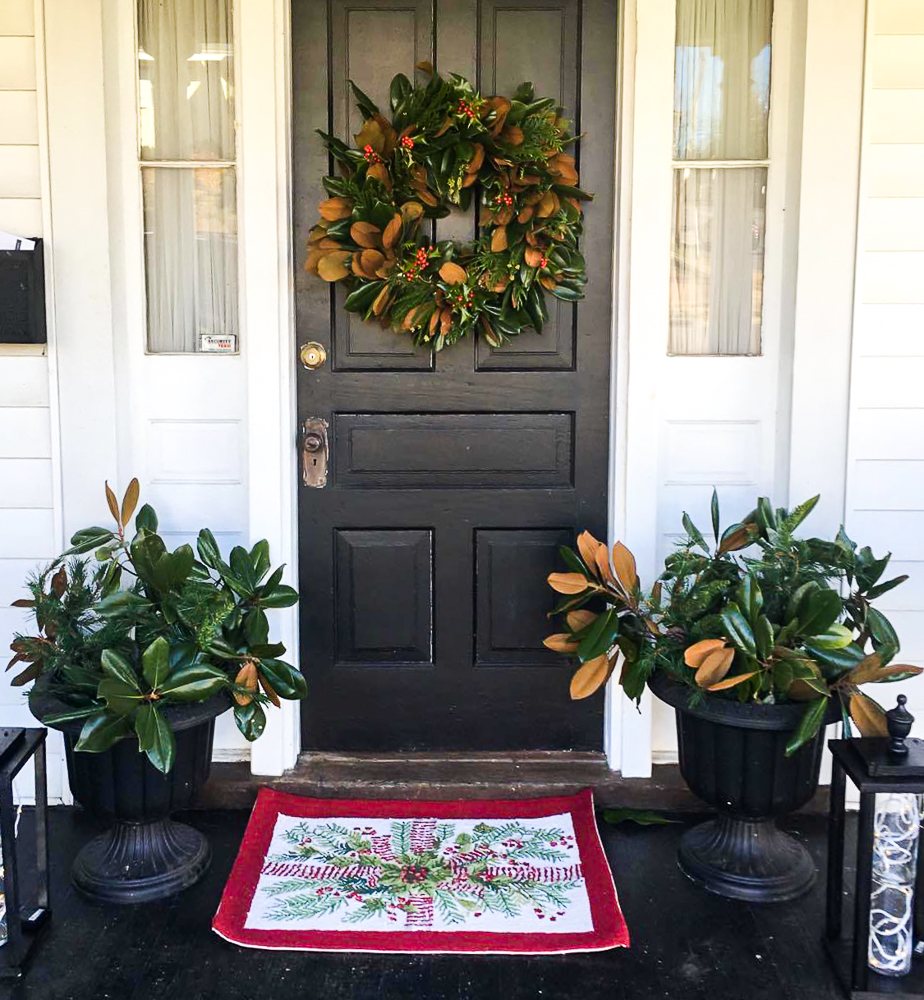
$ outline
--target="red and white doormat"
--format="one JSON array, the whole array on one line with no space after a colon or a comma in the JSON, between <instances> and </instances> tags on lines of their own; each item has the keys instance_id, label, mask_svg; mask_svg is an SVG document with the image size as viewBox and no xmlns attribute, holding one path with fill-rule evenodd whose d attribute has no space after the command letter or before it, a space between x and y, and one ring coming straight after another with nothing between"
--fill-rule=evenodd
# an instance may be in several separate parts
<instances>
[{"instance_id":1,"label":"red and white doormat","mask_svg":"<svg viewBox=\"0 0 924 1000\"><path fill-rule=\"evenodd\" d=\"M628 933L596 827L590 790L572 796L521 800L415 801L308 799L264 789L260 793L212 927L221 937L243 946L268 949L410 953L548 953L604 950L629 944Z\"/></svg>"}]
</instances>

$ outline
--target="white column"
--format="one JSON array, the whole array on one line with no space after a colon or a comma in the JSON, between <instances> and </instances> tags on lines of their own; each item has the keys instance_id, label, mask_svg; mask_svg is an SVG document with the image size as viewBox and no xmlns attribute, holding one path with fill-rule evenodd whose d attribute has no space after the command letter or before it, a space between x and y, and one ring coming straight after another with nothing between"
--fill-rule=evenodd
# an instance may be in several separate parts
<instances>
[{"instance_id":1,"label":"white column","mask_svg":"<svg viewBox=\"0 0 924 1000\"><path fill-rule=\"evenodd\" d=\"M834 533L844 517L850 364L852 334L866 0L808 0L797 285L795 313L789 502L799 502L819 492L823 495L810 523L814 534Z\"/></svg>"},{"instance_id":2,"label":"white column","mask_svg":"<svg viewBox=\"0 0 924 1000\"><path fill-rule=\"evenodd\" d=\"M113 347L101 15L101 0L46 0L44 16L50 208L56 355L58 379L64 535L68 537L79 527L100 522L104 479L116 480L118 422Z\"/></svg>"}]
</instances>

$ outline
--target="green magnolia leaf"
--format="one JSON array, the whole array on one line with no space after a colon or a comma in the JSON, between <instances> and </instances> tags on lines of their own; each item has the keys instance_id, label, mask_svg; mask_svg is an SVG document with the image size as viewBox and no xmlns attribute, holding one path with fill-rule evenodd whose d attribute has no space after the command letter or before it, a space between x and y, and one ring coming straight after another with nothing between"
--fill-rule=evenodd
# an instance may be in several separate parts
<instances>
[{"instance_id":1,"label":"green magnolia leaf","mask_svg":"<svg viewBox=\"0 0 924 1000\"><path fill-rule=\"evenodd\" d=\"M589 570L581 558L569 547L563 545L559 547L559 553L562 559L566 564L570 571L579 573L586 577L590 576Z\"/></svg>"},{"instance_id":2,"label":"green magnolia leaf","mask_svg":"<svg viewBox=\"0 0 924 1000\"><path fill-rule=\"evenodd\" d=\"M249 652L256 658L277 658L285 652L285 647L283 643L273 643L257 644L250 646Z\"/></svg>"},{"instance_id":3,"label":"green magnolia leaf","mask_svg":"<svg viewBox=\"0 0 924 1000\"><path fill-rule=\"evenodd\" d=\"M104 672L114 679L119 681L126 687L140 694L141 690L139 680L133 667L122 655L110 649L105 649L101 655L101 664Z\"/></svg>"},{"instance_id":4,"label":"green magnolia leaf","mask_svg":"<svg viewBox=\"0 0 924 1000\"><path fill-rule=\"evenodd\" d=\"M899 639L889 620L880 612L873 608L869 608L867 622L875 645L893 647L896 653L900 647Z\"/></svg>"},{"instance_id":5,"label":"green magnolia leaf","mask_svg":"<svg viewBox=\"0 0 924 1000\"><path fill-rule=\"evenodd\" d=\"M641 660L626 656L619 679L622 688L627 697L638 702L645 690L650 671ZM620 640L620 648L625 655L626 649L625 644Z\"/></svg>"},{"instance_id":6,"label":"green magnolia leaf","mask_svg":"<svg viewBox=\"0 0 924 1000\"><path fill-rule=\"evenodd\" d=\"M813 648L823 650L836 650L848 646L853 640L853 635L850 629L843 625L834 624L823 633L809 637L807 641Z\"/></svg>"},{"instance_id":7,"label":"green magnolia leaf","mask_svg":"<svg viewBox=\"0 0 924 1000\"><path fill-rule=\"evenodd\" d=\"M721 619L725 627L728 638L738 649L752 656L756 654L756 640L749 624L743 615L738 605L734 602L729 602L721 613Z\"/></svg>"},{"instance_id":8,"label":"green magnolia leaf","mask_svg":"<svg viewBox=\"0 0 924 1000\"><path fill-rule=\"evenodd\" d=\"M72 708L63 712L50 714L42 716L39 720L43 725L52 727L62 723L92 716L103 711L100 705L95 704Z\"/></svg>"},{"instance_id":9,"label":"green magnolia leaf","mask_svg":"<svg viewBox=\"0 0 924 1000\"><path fill-rule=\"evenodd\" d=\"M108 711L100 711L88 718L83 727L74 748L79 751L96 752L102 752L108 749L121 739L130 734L132 730L131 722L128 716L116 715Z\"/></svg>"},{"instance_id":10,"label":"green magnolia leaf","mask_svg":"<svg viewBox=\"0 0 924 1000\"><path fill-rule=\"evenodd\" d=\"M259 608L254 608L244 615L243 623L248 645L252 647L267 644L269 635L269 624L266 614Z\"/></svg>"},{"instance_id":11,"label":"green magnolia leaf","mask_svg":"<svg viewBox=\"0 0 924 1000\"><path fill-rule=\"evenodd\" d=\"M214 570L218 570L223 564L221 557L220 550L212 532L208 529L202 529L199 533L197 540L197 548L201 561L208 567Z\"/></svg>"},{"instance_id":12,"label":"green magnolia leaf","mask_svg":"<svg viewBox=\"0 0 924 1000\"><path fill-rule=\"evenodd\" d=\"M257 542L252 548L249 555L253 569L254 576L257 581L261 580L269 569L270 560L269 542L264 539Z\"/></svg>"},{"instance_id":13,"label":"green magnolia leaf","mask_svg":"<svg viewBox=\"0 0 924 1000\"><path fill-rule=\"evenodd\" d=\"M628 808L604 810L603 817L606 822L612 825L616 825L626 822L631 822L641 826L662 825L667 825L681 822L677 820L673 820L653 811Z\"/></svg>"},{"instance_id":14,"label":"green magnolia leaf","mask_svg":"<svg viewBox=\"0 0 924 1000\"><path fill-rule=\"evenodd\" d=\"M173 768L176 752L176 743L174 735L169 725L154 705L146 703L139 707L134 720L140 749L145 753L153 766L163 773L167 773Z\"/></svg>"},{"instance_id":15,"label":"green magnolia leaf","mask_svg":"<svg viewBox=\"0 0 924 1000\"><path fill-rule=\"evenodd\" d=\"M682 524L690 539L697 545L705 551L709 553L709 549L702 534L692 521L688 514L685 511L682 516Z\"/></svg>"},{"instance_id":16,"label":"green magnolia leaf","mask_svg":"<svg viewBox=\"0 0 924 1000\"><path fill-rule=\"evenodd\" d=\"M257 585L257 580L249 554L242 546L235 546L232 550L230 557L230 566L233 573L241 583L246 597L252 597Z\"/></svg>"},{"instance_id":17,"label":"green magnolia leaf","mask_svg":"<svg viewBox=\"0 0 924 1000\"><path fill-rule=\"evenodd\" d=\"M851 643L841 648L835 649L819 649L806 642L805 650L820 666L826 677L836 677L853 669L857 664L863 660L866 654L856 643Z\"/></svg>"},{"instance_id":18,"label":"green magnolia leaf","mask_svg":"<svg viewBox=\"0 0 924 1000\"><path fill-rule=\"evenodd\" d=\"M229 685L227 673L219 668L206 663L196 663L181 667L171 672L159 689L163 699L175 702L196 702L205 700Z\"/></svg>"},{"instance_id":19,"label":"green magnolia leaf","mask_svg":"<svg viewBox=\"0 0 924 1000\"><path fill-rule=\"evenodd\" d=\"M785 694L787 692L795 677L793 667L790 661L781 661L774 665L772 673L774 687Z\"/></svg>"},{"instance_id":20,"label":"green magnolia leaf","mask_svg":"<svg viewBox=\"0 0 924 1000\"><path fill-rule=\"evenodd\" d=\"M265 727L265 714L261 706L254 700L243 706L235 704L234 709L234 715L236 723L240 731L248 741L254 741L261 735Z\"/></svg>"},{"instance_id":21,"label":"green magnolia leaf","mask_svg":"<svg viewBox=\"0 0 924 1000\"><path fill-rule=\"evenodd\" d=\"M358 107L364 117L368 119L380 113L378 106L361 90L360 90L352 80L348 80Z\"/></svg>"},{"instance_id":22,"label":"green magnolia leaf","mask_svg":"<svg viewBox=\"0 0 924 1000\"><path fill-rule=\"evenodd\" d=\"M161 537L155 533L143 530L135 536L131 543L130 548L132 563L139 578L149 585L158 586L156 568L159 560L166 552L166 547Z\"/></svg>"},{"instance_id":23,"label":"green magnolia leaf","mask_svg":"<svg viewBox=\"0 0 924 1000\"><path fill-rule=\"evenodd\" d=\"M297 700L307 696L307 685L304 675L286 662L272 658L264 658L259 661L258 668L259 672L263 674L270 685L282 699Z\"/></svg>"},{"instance_id":24,"label":"green magnolia leaf","mask_svg":"<svg viewBox=\"0 0 924 1000\"><path fill-rule=\"evenodd\" d=\"M810 591L800 603L798 614L799 624L799 632L804 635L813 636L824 633L835 623L842 612L842 599L836 590L825 588Z\"/></svg>"},{"instance_id":25,"label":"green magnolia leaf","mask_svg":"<svg viewBox=\"0 0 924 1000\"><path fill-rule=\"evenodd\" d=\"M153 641L144 651L142 655L142 665L144 678L148 683L152 690L158 690L170 671L170 646L166 639L162 636Z\"/></svg>"},{"instance_id":26,"label":"green magnolia leaf","mask_svg":"<svg viewBox=\"0 0 924 1000\"><path fill-rule=\"evenodd\" d=\"M767 617L760 613L757 617L754 628L754 633L757 655L761 661L765 661L769 656L772 650L774 643L774 637L773 628Z\"/></svg>"},{"instance_id":27,"label":"green magnolia leaf","mask_svg":"<svg viewBox=\"0 0 924 1000\"><path fill-rule=\"evenodd\" d=\"M777 528L777 521L775 512L771 502L765 497L759 497L756 510L757 522L764 536Z\"/></svg>"},{"instance_id":28,"label":"green magnolia leaf","mask_svg":"<svg viewBox=\"0 0 924 1000\"><path fill-rule=\"evenodd\" d=\"M123 590L111 593L97 604L94 609L98 614L104 617L109 617L124 614L130 614L144 611L153 607L152 601L132 591Z\"/></svg>"},{"instance_id":29,"label":"green magnolia leaf","mask_svg":"<svg viewBox=\"0 0 924 1000\"><path fill-rule=\"evenodd\" d=\"M763 596L757 581L751 575L745 575L738 589L738 603L742 613L751 625L755 625L759 614L763 606Z\"/></svg>"},{"instance_id":30,"label":"green magnolia leaf","mask_svg":"<svg viewBox=\"0 0 924 1000\"><path fill-rule=\"evenodd\" d=\"M720 513L718 496L715 487L712 494L710 509L712 525L716 544L718 544L720 537Z\"/></svg>"},{"instance_id":31,"label":"green magnolia leaf","mask_svg":"<svg viewBox=\"0 0 924 1000\"><path fill-rule=\"evenodd\" d=\"M71 547L62 554L66 556L82 554L105 545L118 537L113 532L101 527L90 527L79 531L71 537Z\"/></svg>"},{"instance_id":32,"label":"green magnolia leaf","mask_svg":"<svg viewBox=\"0 0 924 1000\"><path fill-rule=\"evenodd\" d=\"M284 563L274 571L260 589L259 594L270 593L278 586L282 578L285 565Z\"/></svg>"},{"instance_id":33,"label":"green magnolia leaf","mask_svg":"<svg viewBox=\"0 0 924 1000\"><path fill-rule=\"evenodd\" d=\"M909 578L906 573L883 583L872 587L867 592L865 597L869 600L875 600L907 580Z\"/></svg>"},{"instance_id":34,"label":"green magnolia leaf","mask_svg":"<svg viewBox=\"0 0 924 1000\"><path fill-rule=\"evenodd\" d=\"M105 702L109 711L120 716L130 716L144 700L144 695L135 688L114 677L104 677L99 683L97 691L98 698Z\"/></svg>"},{"instance_id":35,"label":"green magnolia leaf","mask_svg":"<svg viewBox=\"0 0 924 1000\"><path fill-rule=\"evenodd\" d=\"M170 585L178 590L190 575L195 562L195 555L190 545L184 543L173 552L170 564L169 577Z\"/></svg>"},{"instance_id":36,"label":"green magnolia leaf","mask_svg":"<svg viewBox=\"0 0 924 1000\"><path fill-rule=\"evenodd\" d=\"M797 728L793 733L786 747L786 757L790 756L812 739L818 732L822 725L827 711L827 698L823 697L816 700L809 702Z\"/></svg>"},{"instance_id":37,"label":"green magnolia leaf","mask_svg":"<svg viewBox=\"0 0 924 1000\"><path fill-rule=\"evenodd\" d=\"M285 585L281 585L276 587L271 591L262 594L258 599L259 604L263 607L272 608L283 608L291 606L299 602L299 593L292 587Z\"/></svg>"},{"instance_id":38,"label":"green magnolia leaf","mask_svg":"<svg viewBox=\"0 0 924 1000\"><path fill-rule=\"evenodd\" d=\"M613 645L619 630L619 618L614 609L608 609L607 611L599 615L588 629L587 634L578 647L576 655L582 664L607 652Z\"/></svg>"},{"instance_id":39,"label":"green magnolia leaf","mask_svg":"<svg viewBox=\"0 0 924 1000\"><path fill-rule=\"evenodd\" d=\"M135 519L135 524L136 532L140 532L143 530L156 533L158 526L158 520L155 510L148 504L144 504L139 510Z\"/></svg>"}]
</instances>

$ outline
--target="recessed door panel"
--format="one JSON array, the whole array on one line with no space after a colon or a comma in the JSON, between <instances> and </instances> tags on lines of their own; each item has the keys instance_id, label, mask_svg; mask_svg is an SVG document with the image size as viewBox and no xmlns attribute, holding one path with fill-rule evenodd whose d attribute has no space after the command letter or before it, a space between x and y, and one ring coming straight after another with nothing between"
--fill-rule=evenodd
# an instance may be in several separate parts
<instances>
[{"instance_id":1,"label":"recessed door panel","mask_svg":"<svg viewBox=\"0 0 924 1000\"><path fill-rule=\"evenodd\" d=\"M338 662L379 664L402 662L428 663L432 661L432 557L431 534L429 530L337 530L335 560L336 653Z\"/></svg>"}]
</instances>

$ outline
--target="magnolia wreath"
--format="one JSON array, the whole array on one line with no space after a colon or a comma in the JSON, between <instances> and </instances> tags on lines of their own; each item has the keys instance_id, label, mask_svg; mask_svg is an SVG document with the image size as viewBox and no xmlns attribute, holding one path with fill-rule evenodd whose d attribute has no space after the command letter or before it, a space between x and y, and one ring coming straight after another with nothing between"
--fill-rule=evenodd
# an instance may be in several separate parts
<instances>
[{"instance_id":1,"label":"magnolia wreath","mask_svg":"<svg viewBox=\"0 0 924 1000\"><path fill-rule=\"evenodd\" d=\"M581 202L592 197L579 189L574 158L566 150L575 139L553 98L535 98L532 85L524 82L512 97L481 96L465 78L454 74L444 81L427 62L417 68L431 77L425 86L415 86L401 73L390 84L391 121L350 81L364 124L355 138L356 149L318 129L341 174L322 179L328 198L319 205L321 219L310 232L305 269L329 282L341 282L349 289L344 308L439 350L467 336L480 334L494 347L530 326L540 333L548 315L545 292L565 301L581 299L586 281L585 262L577 247L582 227ZM447 216L453 207L468 211L477 185L480 189L479 234L475 241L432 240L433 220Z\"/></svg>"}]
</instances>

